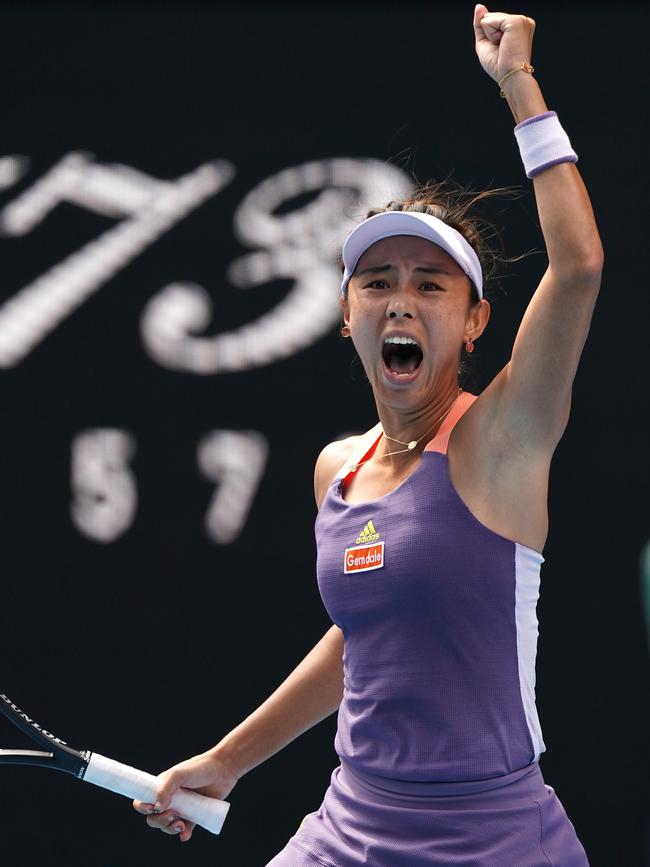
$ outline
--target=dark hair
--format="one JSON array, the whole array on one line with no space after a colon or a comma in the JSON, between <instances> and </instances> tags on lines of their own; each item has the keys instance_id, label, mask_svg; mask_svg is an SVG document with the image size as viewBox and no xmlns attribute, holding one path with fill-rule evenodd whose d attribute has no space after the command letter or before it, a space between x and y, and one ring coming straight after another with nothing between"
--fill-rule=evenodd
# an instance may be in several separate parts
<instances>
[{"instance_id":1,"label":"dark hair","mask_svg":"<svg viewBox=\"0 0 650 867\"><path fill-rule=\"evenodd\" d=\"M430 181L418 186L410 198L399 201L391 201L384 207L374 208L368 211L365 219L387 211L409 211L428 214L439 219L459 232L477 254L483 273L483 296L491 302L495 300L495 289L500 288L499 275L501 265L520 260L523 256L505 257L499 229L492 221L476 212L476 206L488 199L512 197L522 194L520 189L515 187L490 188L474 192L448 179L444 181ZM459 371L459 385L465 386L474 373L468 365L465 350L461 348ZM478 303L480 299L476 288L472 282L471 304Z\"/></svg>"}]
</instances>

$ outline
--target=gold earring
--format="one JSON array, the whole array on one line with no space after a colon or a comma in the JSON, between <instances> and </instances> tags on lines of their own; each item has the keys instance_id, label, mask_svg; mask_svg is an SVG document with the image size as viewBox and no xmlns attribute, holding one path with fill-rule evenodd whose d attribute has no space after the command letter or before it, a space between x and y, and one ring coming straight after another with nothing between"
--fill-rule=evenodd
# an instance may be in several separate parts
<instances>
[{"instance_id":1,"label":"gold earring","mask_svg":"<svg viewBox=\"0 0 650 867\"><path fill-rule=\"evenodd\" d=\"M474 346L473 342L470 337L470 339L468 339L465 345L465 348L468 353L472 353L474 350Z\"/></svg>"},{"instance_id":2,"label":"gold earring","mask_svg":"<svg viewBox=\"0 0 650 867\"><path fill-rule=\"evenodd\" d=\"M343 326L342 326L340 330L340 332L341 336L345 338L350 336L350 330L348 325L347 324Z\"/></svg>"}]
</instances>

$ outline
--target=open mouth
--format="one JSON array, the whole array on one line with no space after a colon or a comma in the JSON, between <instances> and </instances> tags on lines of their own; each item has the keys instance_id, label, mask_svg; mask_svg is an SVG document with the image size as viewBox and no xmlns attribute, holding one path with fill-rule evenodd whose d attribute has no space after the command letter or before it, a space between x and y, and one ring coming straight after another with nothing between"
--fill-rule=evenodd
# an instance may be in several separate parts
<instances>
[{"instance_id":1,"label":"open mouth","mask_svg":"<svg viewBox=\"0 0 650 867\"><path fill-rule=\"evenodd\" d=\"M400 376L407 376L415 372L423 360L423 351L414 339L406 337L388 337L384 342L382 349L382 358L387 369L394 374Z\"/></svg>"}]
</instances>

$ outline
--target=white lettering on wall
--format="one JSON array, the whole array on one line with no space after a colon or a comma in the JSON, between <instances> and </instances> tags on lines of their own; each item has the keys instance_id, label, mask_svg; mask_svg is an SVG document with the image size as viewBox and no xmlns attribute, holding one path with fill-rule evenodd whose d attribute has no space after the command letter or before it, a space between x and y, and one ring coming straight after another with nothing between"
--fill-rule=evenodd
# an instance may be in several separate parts
<instances>
[{"instance_id":1,"label":"white lettering on wall","mask_svg":"<svg viewBox=\"0 0 650 867\"><path fill-rule=\"evenodd\" d=\"M339 317L338 301L340 276L337 259L342 241L366 208L408 194L411 181L402 170L375 160L340 158L310 162L286 169L261 183L245 197L234 216L235 233L245 244L260 248L232 262L227 274L230 283L243 290L281 279L291 279L292 287L280 303L254 321L215 336L197 336L213 318L212 298L204 288L192 282L172 282L151 299L142 316L141 331L145 347L159 364L172 369L207 375L261 366L289 356L311 345L331 329ZM304 206L278 215L277 210L298 196L317 192L317 197Z\"/></svg>"},{"instance_id":2,"label":"white lettering on wall","mask_svg":"<svg viewBox=\"0 0 650 867\"><path fill-rule=\"evenodd\" d=\"M14 185L26 174L29 168L29 160L24 157L12 155L13 156L0 157L0 191Z\"/></svg>"},{"instance_id":3,"label":"white lettering on wall","mask_svg":"<svg viewBox=\"0 0 650 867\"><path fill-rule=\"evenodd\" d=\"M221 190L233 177L234 167L226 161L209 162L172 181L160 181L124 165L102 165L94 163L89 155L71 152L38 181L0 211L0 230L6 235L25 235L61 202L71 202L94 212L121 219L119 223L62 260L6 301L0 308L0 367L15 366L51 331L120 270L203 202Z\"/></svg>"},{"instance_id":4,"label":"white lettering on wall","mask_svg":"<svg viewBox=\"0 0 650 867\"><path fill-rule=\"evenodd\" d=\"M135 516L137 505L137 484L129 463L135 452L135 439L126 431L106 428L88 430L77 435L72 442L71 483L73 498L71 506L71 514L74 525L85 535L96 541L106 543L116 541L131 525Z\"/></svg>"},{"instance_id":5,"label":"white lettering on wall","mask_svg":"<svg viewBox=\"0 0 650 867\"><path fill-rule=\"evenodd\" d=\"M292 288L274 309L226 333L201 337L213 317L213 300L203 287L188 281L175 281L162 288L145 307L140 327L145 346L155 361L168 368L199 374L213 374L269 364L306 348L326 333L337 322L339 273L337 261L341 240L368 207L409 193L409 177L398 168L370 159L339 158L314 161L286 169L265 180L247 195L234 215L234 232L240 240L256 249L230 264L226 275L232 286L245 290L278 280L290 280ZM98 289L204 201L222 190L234 176L234 166L223 160L212 161L172 181L157 179L126 165L96 163L90 154L71 152L0 211L0 235L22 237L41 223L62 202L70 203L120 222L31 281L0 306L0 367L13 367ZM26 174L30 160L21 156L0 157L0 190L12 186ZM308 204L277 213L299 196L313 195Z\"/></svg>"},{"instance_id":6,"label":"white lettering on wall","mask_svg":"<svg viewBox=\"0 0 650 867\"><path fill-rule=\"evenodd\" d=\"M203 474L218 485L205 518L205 529L210 538L221 544L232 543L242 531L265 468L269 451L266 439L257 431L235 431L219 430L206 435L198 445L198 463Z\"/></svg>"}]
</instances>

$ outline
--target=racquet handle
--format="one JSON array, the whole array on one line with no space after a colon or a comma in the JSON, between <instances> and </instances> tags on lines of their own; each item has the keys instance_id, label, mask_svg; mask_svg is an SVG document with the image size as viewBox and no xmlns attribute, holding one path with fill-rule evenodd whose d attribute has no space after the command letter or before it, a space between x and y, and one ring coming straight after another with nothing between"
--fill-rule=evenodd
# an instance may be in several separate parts
<instances>
[{"instance_id":1,"label":"racquet handle","mask_svg":"<svg viewBox=\"0 0 650 867\"><path fill-rule=\"evenodd\" d=\"M127 797L149 803L155 803L158 784L157 777L134 768L107 758L97 753L91 753L88 765L83 775L85 781ZM174 793L170 807L181 816L203 827L212 833L219 834L230 806L228 802L199 794L193 791L181 788Z\"/></svg>"}]
</instances>

